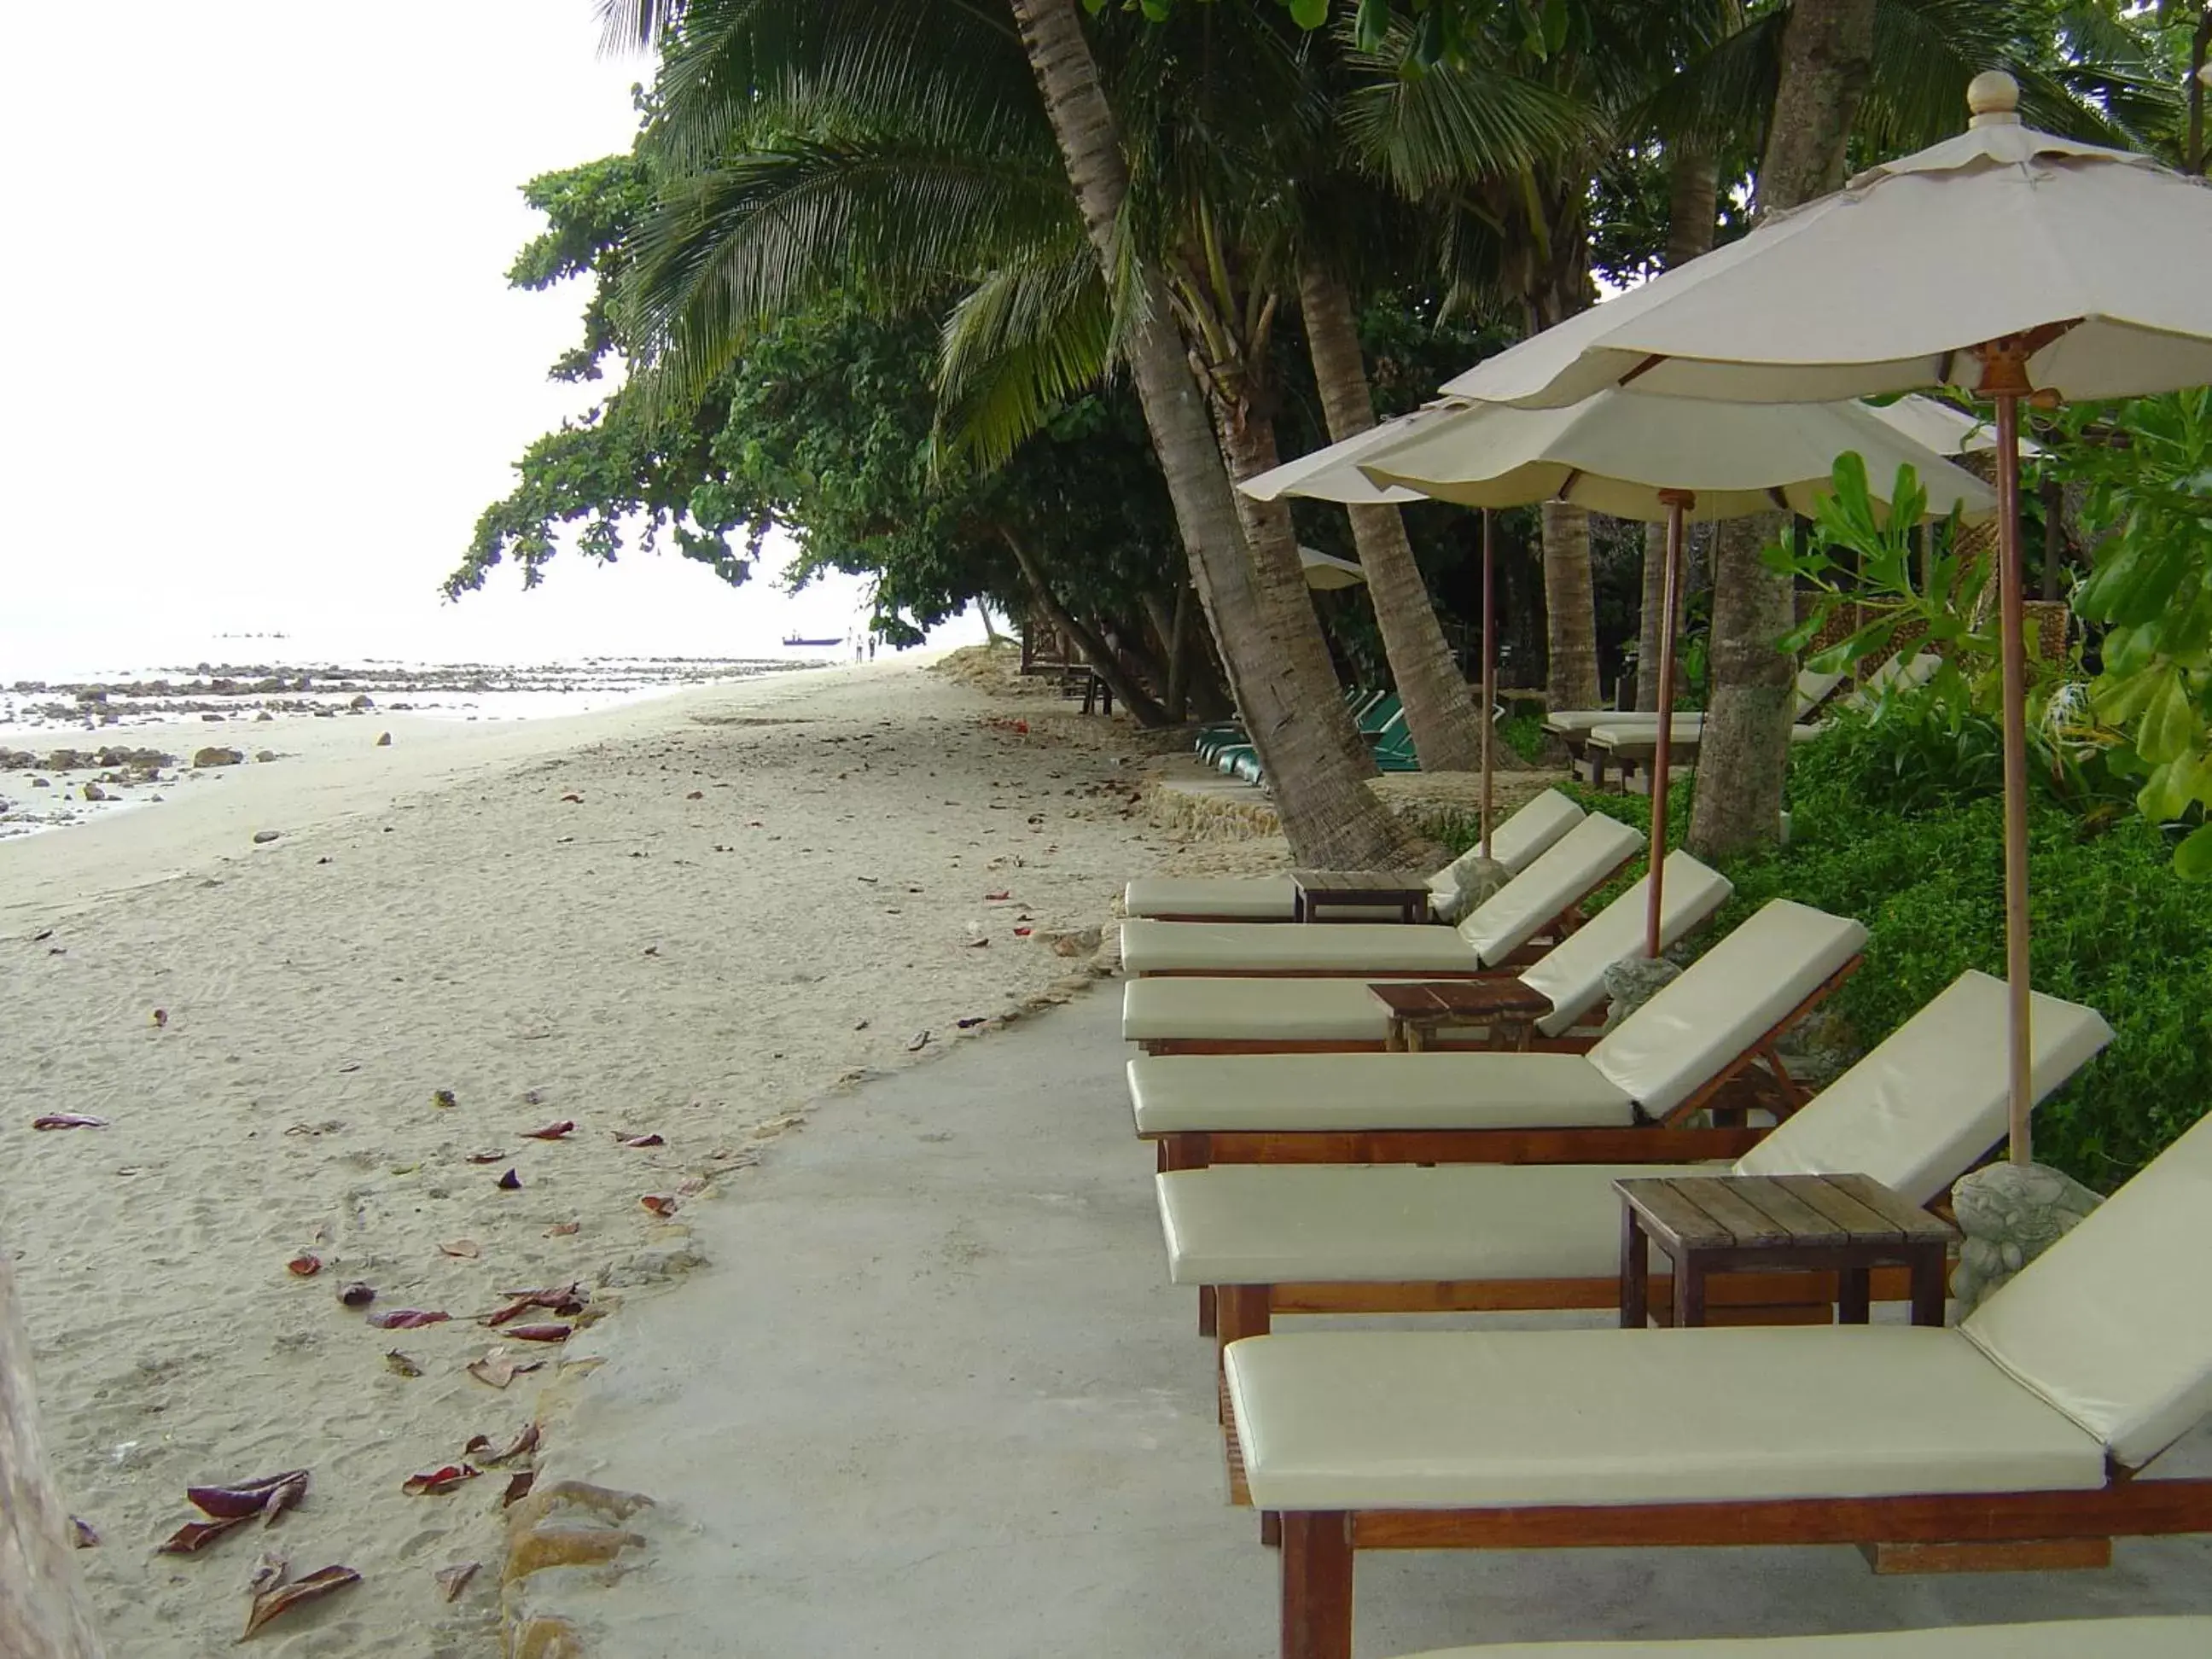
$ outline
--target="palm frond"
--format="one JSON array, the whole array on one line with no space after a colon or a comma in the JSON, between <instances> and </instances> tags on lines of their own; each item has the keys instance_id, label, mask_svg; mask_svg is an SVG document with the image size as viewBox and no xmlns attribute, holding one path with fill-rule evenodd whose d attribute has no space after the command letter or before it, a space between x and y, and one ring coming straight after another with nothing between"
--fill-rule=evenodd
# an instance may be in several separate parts
<instances>
[{"instance_id":1,"label":"palm frond","mask_svg":"<svg viewBox=\"0 0 2212 1659\"><path fill-rule=\"evenodd\" d=\"M1113 313L1094 254L1079 234L1057 247L1040 248L1032 259L993 270L958 302L943 326L939 379L940 452L948 461L994 470L1073 396L1100 382L1113 356Z\"/></svg>"}]
</instances>

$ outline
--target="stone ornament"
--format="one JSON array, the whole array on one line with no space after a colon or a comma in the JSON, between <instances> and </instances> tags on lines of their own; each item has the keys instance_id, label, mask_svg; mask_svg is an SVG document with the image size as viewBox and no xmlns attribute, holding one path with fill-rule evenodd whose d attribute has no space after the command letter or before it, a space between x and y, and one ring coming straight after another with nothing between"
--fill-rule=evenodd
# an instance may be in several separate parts
<instances>
[{"instance_id":1,"label":"stone ornament","mask_svg":"<svg viewBox=\"0 0 2212 1659\"><path fill-rule=\"evenodd\" d=\"M1609 1033L1680 975L1682 969L1665 958L1632 957L1619 960L1604 969L1601 978L1609 1000L1608 1012L1601 1035Z\"/></svg>"},{"instance_id":2,"label":"stone ornament","mask_svg":"<svg viewBox=\"0 0 2212 1659\"><path fill-rule=\"evenodd\" d=\"M1962 1318L2067 1233L2103 1201L2100 1195L2059 1170L2042 1164L1999 1162L1972 1171L1958 1181L1953 1194L1953 1207L1964 1238L1952 1288Z\"/></svg>"}]
</instances>

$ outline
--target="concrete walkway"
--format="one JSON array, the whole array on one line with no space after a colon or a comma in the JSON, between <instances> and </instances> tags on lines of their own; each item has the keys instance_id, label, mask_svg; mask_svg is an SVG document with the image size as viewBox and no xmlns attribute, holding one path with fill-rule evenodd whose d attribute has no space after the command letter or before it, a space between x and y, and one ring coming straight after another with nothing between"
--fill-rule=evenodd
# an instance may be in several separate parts
<instances>
[{"instance_id":1,"label":"concrete walkway","mask_svg":"<svg viewBox=\"0 0 2212 1659\"><path fill-rule=\"evenodd\" d=\"M1115 986L1069 1007L819 1107L806 1129L696 1218L710 1268L598 1330L610 1356L560 1433L560 1473L653 1494L649 1554L612 1589L562 1601L601 1659L1263 1659L1275 1652L1274 1563L1249 1513L1225 1507L1207 1346L1194 1333L1194 1297L1164 1284L1148 1157L1129 1131ZM1357 1580L1359 1659L1463 1644L1569 1638L1796 1632L2212 1609L2212 1544L2185 1540L2123 1542L2108 1572L1878 1580L1849 1548L1362 1555Z\"/></svg>"}]
</instances>

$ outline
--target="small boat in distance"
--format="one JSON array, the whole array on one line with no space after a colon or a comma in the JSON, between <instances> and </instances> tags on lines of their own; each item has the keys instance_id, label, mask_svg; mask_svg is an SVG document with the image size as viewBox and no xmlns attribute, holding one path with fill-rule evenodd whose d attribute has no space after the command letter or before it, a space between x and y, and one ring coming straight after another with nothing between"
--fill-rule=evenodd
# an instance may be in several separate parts
<instances>
[{"instance_id":1,"label":"small boat in distance","mask_svg":"<svg viewBox=\"0 0 2212 1659\"><path fill-rule=\"evenodd\" d=\"M785 647L828 647L842 645L844 641L843 636L823 638L811 638L793 635L785 636L782 642Z\"/></svg>"}]
</instances>

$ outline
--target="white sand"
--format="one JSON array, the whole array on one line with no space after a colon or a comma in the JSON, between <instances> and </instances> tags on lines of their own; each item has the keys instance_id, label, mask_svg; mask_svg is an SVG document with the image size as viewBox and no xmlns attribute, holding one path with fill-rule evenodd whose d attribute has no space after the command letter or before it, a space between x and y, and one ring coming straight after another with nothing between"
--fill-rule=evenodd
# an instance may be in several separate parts
<instances>
[{"instance_id":1,"label":"white sand","mask_svg":"<svg viewBox=\"0 0 2212 1659\"><path fill-rule=\"evenodd\" d=\"M0 1237L15 1254L56 1473L70 1503L105 1539L81 1559L116 1656L224 1652L243 1624L245 1583L265 1544L282 1546L300 1573L343 1561L367 1581L257 1638L270 1654L479 1655L490 1650L502 1471L442 1497L404 1497L406 1476L456 1459L472 1433L505 1437L527 1420L548 1368L498 1393L464 1373L495 1338L473 1322L507 1289L582 1279L610 1304L684 1265L684 1215L659 1223L638 1199L706 1184L684 1205L744 1200L743 1167L811 1100L866 1069L898 1067L958 1041L955 1021L1012 1010L1082 966L1014 932L1098 923L1129 872L1169 860L1170 845L1127 813L1136 750L1128 731L1042 701L1019 706L893 663L721 687L575 720L492 729L385 719L258 723L245 741L287 756L94 825L0 843ZM184 1487L303 1466L315 1475L308 1503L275 1533L229 1536L198 1558L155 1556L153 1545L188 1518ZM453 1322L411 1333L371 1329L335 1297L353 1279L374 1284L379 1307L448 1310ZM473 1559L488 1568L455 1607L440 1604L432 1572ZM49 1110L107 1116L108 1128L32 1133L30 1119ZM564 1117L580 1127L567 1143L538 1143L520 1133ZM326 1264L306 1281L284 1267L303 1249ZM665 1148L623 1150L616 1133L663 1134ZM386 1368L392 1347L421 1363L415 1381ZM441 1255L439 1242L466 1239L478 1256ZM1028 735L986 722L1027 715Z\"/></svg>"}]
</instances>

